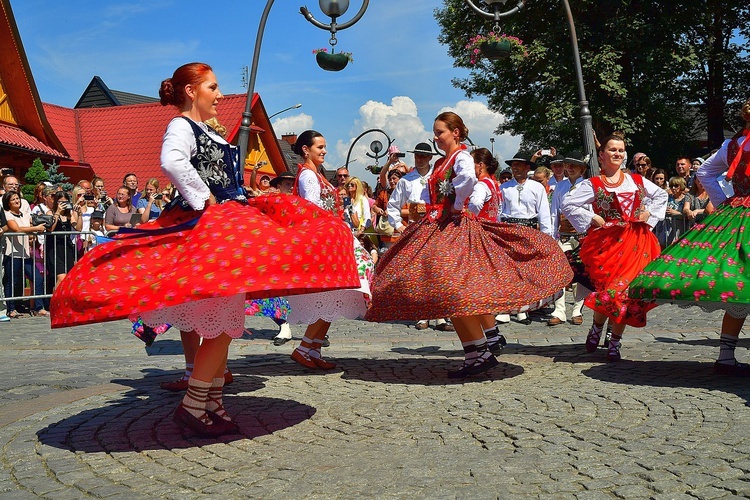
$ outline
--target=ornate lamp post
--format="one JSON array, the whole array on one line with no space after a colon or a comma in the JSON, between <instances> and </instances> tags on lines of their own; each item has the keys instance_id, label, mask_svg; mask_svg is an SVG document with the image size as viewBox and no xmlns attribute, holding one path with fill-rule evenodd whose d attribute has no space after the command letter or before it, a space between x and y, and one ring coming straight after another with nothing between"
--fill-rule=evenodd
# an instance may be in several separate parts
<instances>
[{"instance_id":1,"label":"ornate lamp post","mask_svg":"<svg viewBox=\"0 0 750 500\"><path fill-rule=\"evenodd\" d=\"M584 150L585 154L590 155L590 175L595 176L599 174L599 170L593 133L592 120L585 92L575 26L568 0L562 0L565 9L571 37L571 42L576 73L579 96L580 117ZM484 0L484 3L492 7L493 13L486 12L478 7L470 0L465 0L472 10L483 17L494 20L496 24L496 30L499 30L498 20L518 12L524 7L524 0L519 0L514 8L506 12L499 12L508 0Z\"/></svg>"},{"instance_id":2,"label":"ornate lamp post","mask_svg":"<svg viewBox=\"0 0 750 500\"><path fill-rule=\"evenodd\" d=\"M241 163L243 167L247 156L247 146L250 134L252 97L254 93L258 65L264 30L270 10L276 0L268 0L262 13L256 38L255 45L248 86L246 103L238 135L238 143ZM335 39L335 32L349 27L357 22L364 14L369 4L369 0L363 0L363 4L357 15L350 21L339 26L336 22L336 18L344 14L349 7L349 0L319 0L319 5L322 11L331 18L331 24L325 25L314 19L306 7L301 7L300 11L305 17L309 21L317 27L331 31L332 39Z\"/></svg>"},{"instance_id":3,"label":"ornate lamp post","mask_svg":"<svg viewBox=\"0 0 750 500\"><path fill-rule=\"evenodd\" d=\"M376 165L377 166L379 159L388 155L387 151L393 142L386 132L380 129L375 128L369 129L360 134L352 143L348 151L345 165L348 169L348 164L356 160L349 161L353 149L358 140L369 133L375 132L384 135L388 145L385 148L380 140L371 141L370 149L373 153L368 152L364 153L369 157L375 159ZM380 173L373 171L374 175Z\"/></svg>"}]
</instances>

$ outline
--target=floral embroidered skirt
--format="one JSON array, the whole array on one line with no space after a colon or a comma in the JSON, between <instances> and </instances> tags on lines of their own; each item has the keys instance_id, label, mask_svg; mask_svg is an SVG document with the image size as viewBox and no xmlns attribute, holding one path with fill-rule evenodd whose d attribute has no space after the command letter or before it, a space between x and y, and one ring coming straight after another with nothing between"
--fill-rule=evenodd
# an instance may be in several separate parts
<instances>
[{"instance_id":1,"label":"floral embroidered skirt","mask_svg":"<svg viewBox=\"0 0 750 500\"><path fill-rule=\"evenodd\" d=\"M287 299L291 309L288 320L292 324L310 324L320 319L330 322L340 319L355 319L364 317L370 303L370 282L373 276L375 267L369 254L355 237L350 236L351 243L350 250L353 254L357 267L359 279L359 287L351 289L338 290L294 296Z\"/></svg>"},{"instance_id":2,"label":"floral embroidered skirt","mask_svg":"<svg viewBox=\"0 0 750 500\"><path fill-rule=\"evenodd\" d=\"M477 219L466 215L433 221L428 218L408 226L400 240L384 254L378 262L372 286L372 305L365 318L370 321L413 320L528 311L545 303L571 281L572 273L565 256L553 239L537 230L526 227Z\"/></svg>"},{"instance_id":3,"label":"floral embroidered skirt","mask_svg":"<svg viewBox=\"0 0 750 500\"><path fill-rule=\"evenodd\" d=\"M581 245L580 256L594 290L585 300L585 305L595 311L607 315L612 322L638 327L646 326L646 313L656 305L648 304L638 299L628 297L628 287L630 283L646 265L659 255L660 246L649 225L643 222L632 223L608 224L600 228L590 230Z\"/></svg>"},{"instance_id":4,"label":"floral embroidered skirt","mask_svg":"<svg viewBox=\"0 0 750 500\"><path fill-rule=\"evenodd\" d=\"M659 303L674 303L685 306L696 305L708 311L724 309L734 317L745 317L750 311L750 208L744 206L747 199L733 198L718 207L716 211L697 224L644 269L630 285L630 296Z\"/></svg>"},{"instance_id":5,"label":"floral embroidered skirt","mask_svg":"<svg viewBox=\"0 0 750 500\"><path fill-rule=\"evenodd\" d=\"M140 314L150 327L166 322L177 328L194 326L200 335L210 338L223 332L235 337L243 335L245 300L311 293L361 286L356 264L351 251L351 232L327 212L300 198L286 195L257 197L246 204L231 202L211 206L202 213L173 209L154 222L124 233L111 242L99 245L83 256L54 292L51 304L52 328L122 319Z\"/></svg>"}]
</instances>

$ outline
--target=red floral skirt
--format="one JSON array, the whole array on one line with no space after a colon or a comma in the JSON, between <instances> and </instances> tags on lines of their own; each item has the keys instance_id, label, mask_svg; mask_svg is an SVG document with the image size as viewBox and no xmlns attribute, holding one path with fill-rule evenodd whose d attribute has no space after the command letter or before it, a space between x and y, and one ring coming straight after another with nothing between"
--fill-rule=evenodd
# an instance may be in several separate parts
<instances>
[{"instance_id":1,"label":"red floral skirt","mask_svg":"<svg viewBox=\"0 0 750 500\"><path fill-rule=\"evenodd\" d=\"M200 300L244 294L249 299L283 296L359 287L360 281L351 248L351 232L329 213L296 196L277 195L253 198L246 204L231 202L211 206L203 212L172 209L153 222L129 231L121 231L114 241L96 246L79 260L55 291L51 303L52 328L122 319L140 313Z\"/></svg>"},{"instance_id":2,"label":"red floral skirt","mask_svg":"<svg viewBox=\"0 0 750 500\"><path fill-rule=\"evenodd\" d=\"M464 215L460 217L431 221L426 218L415 224L410 224L398 242L385 253L377 263L374 280L371 284L372 304L365 317L368 321L411 320L489 314L523 312L539 306L541 301L556 294L571 281L572 273L565 256L553 239L537 230L516 225L486 221Z\"/></svg>"},{"instance_id":3,"label":"red floral skirt","mask_svg":"<svg viewBox=\"0 0 750 500\"><path fill-rule=\"evenodd\" d=\"M661 251L659 243L650 226L644 222L626 223L609 225L589 231L580 248L580 258L583 262L591 282L595 290L585 300L585 305L595 311L607 315L612 322L638 327L646 326L646 313L657 305L652 303L648 304L639 299L628 298L628 285Z\"/></svg>"}]
</instances>

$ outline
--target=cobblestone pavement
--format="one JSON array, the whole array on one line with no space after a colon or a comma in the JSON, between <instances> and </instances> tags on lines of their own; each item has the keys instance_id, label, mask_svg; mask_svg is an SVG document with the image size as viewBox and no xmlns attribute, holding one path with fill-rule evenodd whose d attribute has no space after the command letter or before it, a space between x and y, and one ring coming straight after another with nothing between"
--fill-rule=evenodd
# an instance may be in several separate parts
<instances>
[{"instance_id":1,"label":"cobblestone pavement","mask_svg":"<svg viewBox=\"0 0 750 500\"><path fill-rule=\"evenodd\" d=\"M445 370L459 366L462 352L456 334L410 328L406 325L343 321L333 324L327 356L343 368L332 373L311 373L288 359L298 340L277 348L269 342L277 328L266 318L247 318L254 335L232 343L229 360L236 382L228 387L224 403L241 427L241 434L212 440L181 433L170 417L181 396L161 390L158 383L176 378L184 365L177 333L168 332L149 349L129 334L129 322L120 322L50 331L47 318L24 318L0 325L0 498L200 498L204 497L325 498L379 497L482 498L536 497L553 498L705 498L750 496L750 417L748 381L712 376L721 315L664 306L652 311L650 327L625 332L622 363L606 364L604 350L588 355L582 347L587 325L548 327L537 314L531 327L513 323L502 328L509 342L497 368L474 379L456 383L445 378ZM750 341L741 338L737 356L748 361ZM303 329L292 327L296 340Z\"/></svg>"}]
</instances>

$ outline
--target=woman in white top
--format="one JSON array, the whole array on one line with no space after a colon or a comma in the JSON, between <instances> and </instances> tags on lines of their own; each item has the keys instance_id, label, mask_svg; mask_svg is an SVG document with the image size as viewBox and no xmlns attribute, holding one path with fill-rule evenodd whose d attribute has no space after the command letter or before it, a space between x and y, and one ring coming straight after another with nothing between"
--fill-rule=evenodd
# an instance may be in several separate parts
<instances>
[{"instance_id":1,"label":"woman in white top","mask_svg":"<svg viewBox=\"0 0 750 500\"><path fill-rule=\"evenodd\" d=\"M201 337L186 395L172 416L177 424L205 436L212 437L238 431L222 406L225 367L230 341L244 335L245 299L314 292L357 285L358 281L355 265L341 256L349 250L351 232L345 228L330 227L328 215L313 205L289 196L266 196L249 202L243 184L243 171L236 149L203 122L216 115L222 95L210 65L192 62L181 67L160 86L161 104L175 106L180 114L169 123L164 137L161 155L162 169L180 192L158 219L133 229L121 229L114 241L97 246L81 259L53 295L53 327L141 316L144 323L152 327L167 323L184 332L195 332ZM319 261L335 260L342 265L320 269L317 265L291 272L288 265L297 257L320 251Z\"/></svg>"},{"instance_id":2,"label":"woman in white top","mask_svg":"<svg viewBox=\"0 0 750 500\"><path fill-rule=\"evenodd\" d=\"M357 177L351 177L346 184L346 190L351 203L351 213L352 227L355 234L360 235L369 227L372 225L372 220L369 200L365 195L362 183Z\"/></svg>"}]
</instances>

